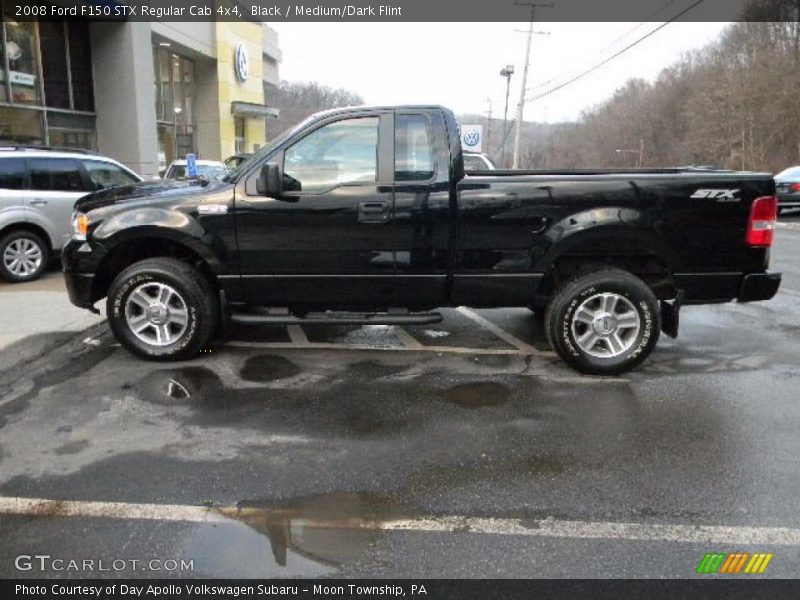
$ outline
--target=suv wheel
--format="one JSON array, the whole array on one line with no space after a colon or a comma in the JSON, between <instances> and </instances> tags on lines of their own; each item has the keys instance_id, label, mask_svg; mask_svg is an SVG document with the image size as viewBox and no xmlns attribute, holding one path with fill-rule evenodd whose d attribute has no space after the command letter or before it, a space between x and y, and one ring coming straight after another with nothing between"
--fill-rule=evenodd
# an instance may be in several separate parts
<instances>
[{"instance_id":1,"label":"suv wheel","mask_svg":"<svg viewBox=\"0 0 800 600\"><path fill-rule=\"evenodd\" d=\"M647 285L634 275L620 269L604 269L598 272L582 275L565 283L555 294L548 305L545 321L545 328L548 339L555 350L563 360L581 372L600 375L616 375L634 368L648 356L656 344L660 333L660 314L657 300Z\"/></svg>"},{"instance_id":2,"label":"suv wheel","mask_svg":"<svg viewBox=\"0 0 800 600\"><path fill-rule=\"evenodd\" d=\"M121 272L112 282L107 299L107 315L112 332L124 347L142 358L154 360L174 360L191 358L207 343L218 323L218 303L211 285L197 269L182 261L170 258L154 258L135 263Z\"/></svg>"},{"instance_id":3,"label":"suv wheel","mask_svg":"<svg viewBox=\"0 0 800 600\"><path fill-rule=\"evenodd\" d=\"M6 279L12 282L23 282L35 280L40 277L47 265L49 255L47 246L40 236L27 231L17 231L8 234L0 240L0 274Z\"/></svg>"}]
</instances>

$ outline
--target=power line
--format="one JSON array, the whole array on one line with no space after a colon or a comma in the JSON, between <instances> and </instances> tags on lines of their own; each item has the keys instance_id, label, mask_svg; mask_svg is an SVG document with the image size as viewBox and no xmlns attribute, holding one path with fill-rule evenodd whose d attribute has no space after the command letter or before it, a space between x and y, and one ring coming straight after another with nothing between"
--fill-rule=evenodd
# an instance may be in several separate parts
<instances>
[{"instance_id":1,"label":"power line","mask_svg":"<svg viewBox=\"0 0 800 600\"><path fill-rule=\"evenodd\" d=\"M543 98L556 92L592 73L633 48L690 11L703 2L705 0L698 0L672 18L611 56L585 71L573 77L567 81L547 91L532 97L526 99L526 101L532 101Z\"/></svg>"},{"instance_id":2,"label":"power line","mask_svg":"<svg viewBox=\"0 0 800 600\"><path fill-rule=\"evenodd\" d=\"M627 37L639 29L647 22L649 22L678 0L667 0L667 2L658 9L647 16L643 22L640 22L635 26L627 31L599 50L596 54L601 55L616 45L620 41ZM533 91L544 87L560 79L564 76L575 72L573 71L563 72L548 80L537 84L525 91Z\"/></svg>"}]
</instances>

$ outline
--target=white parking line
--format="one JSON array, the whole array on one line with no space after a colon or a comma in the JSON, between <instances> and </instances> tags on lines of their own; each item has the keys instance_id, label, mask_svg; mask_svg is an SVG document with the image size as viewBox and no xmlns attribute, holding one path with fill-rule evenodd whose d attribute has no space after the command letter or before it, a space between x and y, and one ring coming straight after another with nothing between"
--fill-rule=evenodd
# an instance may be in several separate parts
<instances>
[{"instance_id":1,"label":"white parking line","mask_svg":"<svg viewBox=\"0 0 800 600\"><path fill-rule=\"evenodd\" d=\"M223 347L257 348L274 349L290 349L294 348L313 349L347 350L352 351L385 351L404 352L413 351L443 353L489 355L523 355L527 354L516 349L495 349L442 346L429 346L420 344L419 348L411 348L404 346L377 346L365 344L361 344L310 342L302 346L293 343L273 342L257 342L229 341L224 343Z\"/></svg>"},{"instance_id":2,"label":"white parking line","mask_svg":"<svg viewBox=\"0 0 800 600\"><path fill-rule=\"evenodd\" d=\"M468 308L464 307L459 307L455 309L463 315L477 323L491 332L496 336L517 349L524 354L545 354L538 350L497 326Z\"/></svg>"},{"instance_id":3,"label":"white parking line","mask_svg":"<svg viewBox=\"0 0 800 600\"><path fill-rule=\"evenodd\" d=\"M779 288L778 294L785 294L800 297L800 291L798 291L790 289L783 288Z\"/></svg>"},{"instance_id":4,"label":"white parking line","mask_svg":"<svg viewBox=\"0 0 800 600\"><path fill-rule=\"evenodd\" d=\"M297 325L287 325L287 332L292 343L299 346L305 346L309 344L309 341L304 331L301 326Z\"/></svg>"},{"instance_id":5,"label":"white parking line","mask_svg":"<svg viewBox=\"0 0 800 600\"><path fill-rule=\"evenodd\" d=\"M406 348L410 350L418 350L423 349L423 345L407 331L403 327L399 326L394 326L393 331L397 337L401 340Z\"/></svg>"},{"instance_id":6,"label":"white parking line","mask_svg":"<svg viewBox=\"0 0 800 600\"><path fill-rule=\"evenodd\" d=\"M598 539L624 541L654 541L705 544L728 544L738 546L800 546L800 529L781 527L766 527L577 521L546 519L487 518L459 516L434 516L384 520L353 518L308 519L301 516L294 517L291 511L259 508L213 507L135 503L77 501L60 501L34 498L0 497L0 514L43 517L74 517L202 523L217 523L240 519L247 523L247 518L272 515L285 518L293 525L314 528L331 528L368 530L486 534L493 535L580 539Z\"/></svg>"}]
</instances>

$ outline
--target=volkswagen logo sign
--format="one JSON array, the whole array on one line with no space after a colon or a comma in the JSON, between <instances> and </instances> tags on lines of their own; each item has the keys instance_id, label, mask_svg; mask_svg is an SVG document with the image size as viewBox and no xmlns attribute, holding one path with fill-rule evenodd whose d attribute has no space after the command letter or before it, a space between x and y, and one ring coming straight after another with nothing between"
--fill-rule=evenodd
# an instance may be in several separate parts
<instances>
[{"instance_id":1,"label":"volkswagen logo sign","mask_svg":"<svg viewBox=\"0 0 800 600\"><path fill-rule=\"evenodd\" d=\"M475 130L467 130L463 136L464 144L470 147L476 146L480 141L480 133Z\"/></svg>"},{"instance_id":2,"label":"volkswagen logo sign","mask_svg":"<svg viewBox=\"0 0 800 600\"><path fill-rule=\"evenodd\" d=\"M249 59L246 45L243 42L236 45L234 60L234 67L237 78L243 82L247 80L249 73Z\"/></svg>"}]
</instances>

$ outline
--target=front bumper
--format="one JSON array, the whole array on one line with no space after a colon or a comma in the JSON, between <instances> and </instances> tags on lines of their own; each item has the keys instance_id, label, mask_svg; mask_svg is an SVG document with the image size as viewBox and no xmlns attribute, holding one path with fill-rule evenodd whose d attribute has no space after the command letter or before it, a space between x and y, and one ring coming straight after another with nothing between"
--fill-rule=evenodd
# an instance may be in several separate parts
<instances>
[{"instance_id":1,"label":"front bumper","mask_svg":"<svg viewBox=\"0 0 800 600\"><path fill-rule=\"evenodd\" d=\"M94 302L92 301L93 293L94 275L83 273L72 273L64 271L64 275L67 291L71 303L78 307L92 310Z\"/></svg>"},{"instance_id":2,"label":"front bumper","mask_svg":"<svg viewBox=\"0 0 800 600\"><path fill-rule=\"evenodd\" d=\"M93 310L93 306L97 299L95 292L95 276L103 259L106 255L106 250L100 245L71 239L62 250L62 263L64 276L68 294L71 303L78 307Z\"/></svg>"},{"instance_id":3,"label":"front bumper","mask_svg":"<svg viewBox=\"0 0 800 600\"><path fill-rule=\"evenodd\" d=\"M745 302L762 301L771 299L776 295L780 285L782 277L781 273L774 273L766 272L764 273L748 274L743 277L737 298L739 302Z\"/></svg>"}]
</instances>

